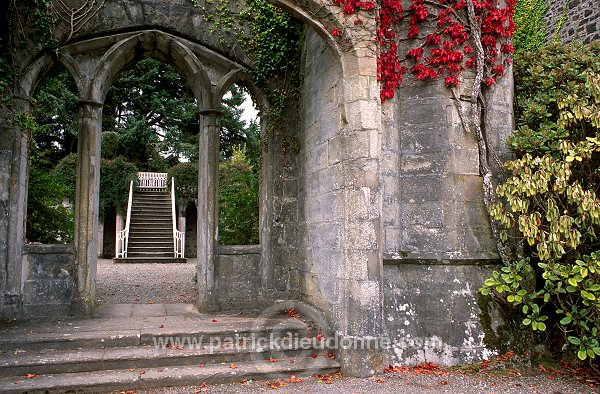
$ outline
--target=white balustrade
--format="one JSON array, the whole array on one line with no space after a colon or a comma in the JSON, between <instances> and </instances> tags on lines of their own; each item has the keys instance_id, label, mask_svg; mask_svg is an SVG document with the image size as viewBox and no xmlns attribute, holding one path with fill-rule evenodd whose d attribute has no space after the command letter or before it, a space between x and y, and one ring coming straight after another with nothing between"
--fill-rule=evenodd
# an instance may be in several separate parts
<instances>
[{"instance_id":1,"label":"white balustrade","mask_svg":"<svg viewBox=\"0 0 600 394\"><path fill-rule=\"evenodd\" d=\"M185 233L177 230L176 221L175 196L175 191L174 178L173 176L171 184L171 192L170 190L171 197L172 219L173 240L174 244L174 258L184 258L185 244Z\"/></svg>"},{"instance_id":2,"label":"white balustrade","mask_svg":"<svg viewBox=\"0 0 600 394\"><path fill-rule=\"evenodd\" d=\"M138 177L139 183L138 188L141 190L166 190L167 186L167 173L147 172L138 172Z\"/></svg>"},{"instance_id":3,"label":"white balustrade","mask_svg":"<svg viewBox=\"0 0 600 394\"><path fill-rule=\"evenodd\" d=\"M129 233L132 206L133 190L133 181L131 181L129 191L127 211L126 224L125 229L116 233L116 258L127 258L127 252Z\"/></svg>"}]
</instances>

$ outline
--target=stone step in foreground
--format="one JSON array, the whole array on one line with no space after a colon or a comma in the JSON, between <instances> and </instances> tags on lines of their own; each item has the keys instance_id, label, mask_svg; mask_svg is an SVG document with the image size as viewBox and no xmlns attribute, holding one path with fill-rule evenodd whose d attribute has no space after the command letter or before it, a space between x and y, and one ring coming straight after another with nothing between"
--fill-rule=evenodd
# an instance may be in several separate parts
<instances>
[{"instance_id":1,"label":"stone step in foreground","mask_svg":"<svg viewBox=\"0 0 600 394\"><path fill-rule=\"evenodd\" d=\"M240 382L245 379L269 379L332 373L338 371L340 366L331 353L322 348L317 337L318 330L299 319L289 317L284 314L266 317L250 312L203 314L195 312L192 305L161 304L151 305L124 305L107 306L94 318L0 324L0 393L61 392L70 391L101 392L213 383Z\"/></svg>"},{"instance_id":2,"label":"stone step in foreground","mask_svg":"<svg viewBox=\"0 0 600 394\"><path fill-rule=\"evenodd\" d=\"M14 393L83 392L87 393L96 392L110 392L126 390L134 390L174 386L186 386L201 385L202 383L213 384L235 382L242 382L246 380L251 380L286 378L293 374L297 376L309 376L315 374L327 374L339 371L339 365L338 361L322 358L298 360L293 363L282 361L278 362L262 361L250 362L239 364L215 364L153 368L137 368L76 373L45 375L36 375L29 378L20 376L16 381L4 379L0 380L0 393L10 394Z\"/></svg>"}]
</instances>

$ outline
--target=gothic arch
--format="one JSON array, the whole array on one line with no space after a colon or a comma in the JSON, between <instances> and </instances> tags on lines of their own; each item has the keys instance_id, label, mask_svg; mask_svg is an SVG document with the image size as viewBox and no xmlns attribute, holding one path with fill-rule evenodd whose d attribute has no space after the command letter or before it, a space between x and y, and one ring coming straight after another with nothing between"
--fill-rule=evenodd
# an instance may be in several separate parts
<instances>
[{"instance_id":1,"label":"gothic arch","mask_svg":"<svg viewBox=\"0 0 600 394\"><path fill-rule=\"evenodd\" d=\"M100 66L94 75L90 89L89 96L92 101L103 102L113 82L122 71L137 61L141 57L153 57L172 64L183 74L184 78L189 84L201 108L208 106L213 102L212 86L207 73L200 61L190 48L183 44L175 37L157 30L143 32L124 39L113 45L100 59Z\"/></svg>"},{"instance_id":2,"label":"gothic arch","mask_svg":"<svg viewBox=\"0 0 600 394\"><path fill-rule=\"evenodd\" d=\"M218 104L231 86L232 84L241 83L247 87L250 91L252 98L255 99L261 113L266 113L269 108L269 104L266 98L260 89L258 89L254 84L251 75L243 69L237 69L231 71L219 80L215 89L215 97L216 101L213 107L218 109Z\"/></svg>"}]
</instances>

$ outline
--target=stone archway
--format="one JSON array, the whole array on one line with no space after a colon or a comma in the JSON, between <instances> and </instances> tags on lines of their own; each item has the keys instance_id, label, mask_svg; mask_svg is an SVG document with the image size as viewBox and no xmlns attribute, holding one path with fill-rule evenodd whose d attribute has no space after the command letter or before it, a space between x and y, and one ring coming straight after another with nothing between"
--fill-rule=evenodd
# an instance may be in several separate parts
<instances>
[{"instance_id":1,"label":"stone archway","mask_svg":"<svg viewBox=\"0 0 600 394\"><path fill-rule=\"evenodd\" d=\"M300 139L308 148L298 160L297 197L288 207L298 223L307 212L314 214L320 201L332 202L332 212L312 216L314 220L303 227L291 220L279 247L282 253L279 257L293 259L294 266L279 266L277 273L266 258L260 269L266 283L286 270L297 276L318 276L307 266L320 259L329 263L324 279L304 280L301 290L291 279L280 287L273 285L273 294L267 294L266 301L276 297L302 298L320 307L341 337L377 338L383 336L381 279L382 271L381 244L381 195L379 182L380 134L380 105L377 92L376 59L367 49L371 42L362 37L345 36L336 40L329 31L343 28L345 16L336 8L311 0L297 1L274 2L311 27L316 44L307 51L326 49L331 62L329 86L334 88L331 112L318 108L319 127L304 122L301 127L312 128L310 132L299 130ZM234 46L224 48L207 34L201 38L202 27L198 12L175 4L168 19L162 13L146 14L140 4L126 4L118 15L122 2L107 1L106 5L71 42L60 49L60 59L72 73L78 84L80 104L76 225L77 306L85 313L90 313L94 303L100 146L102 105L107 91L120 71L140 57L154 57L175 65L190 83L201 108L199 183L198 210L199 308L206 310L214 308L214 265L216 253L216 174L219 130L218 117L219 92L230 83L244 77L240 70L251 66L247 58ZM362 375L381 368L381 354L374 354L366 358L349 350L343 357L346 369ZM335 226L335 242L320 249L333 251L328 255L313 253L309 240L327 234L327 226ZM52 60L43 56L32 63L30 75L21 79L21 85L34 85L44 65ZM319 194L308 198L300 192L314 179L330 179L329 186L321 188ZM282 184L263 198L264 204L276 197L285 203L283 188L295 186ZM275 247L275 235L270 234L262 245L262 253L269 254ZM325 163L303 162L329 149L332 153ZM19 271L20 249L17 245L10 253L14 271ZM266 207L262 226L269 228L278 220ZM321 106L307 92L304 97L307 117L313 107ZM13 168L15 174L26 185L26 165ZM19 212L19 193L11 193L11 212ZM274 161L269 177L278 178L280 167ZM4 236L19 228L19 224L9 224ZM356 141L366 142L367 149L356 149ZM161 9L156 0L147 0L143 2ZM29 92L25 92L23 108L26 112ZM25 141L21 141L16 152L26 148ZM17 278L13 272L6 276Z\"/></svg>"}]
</instances>

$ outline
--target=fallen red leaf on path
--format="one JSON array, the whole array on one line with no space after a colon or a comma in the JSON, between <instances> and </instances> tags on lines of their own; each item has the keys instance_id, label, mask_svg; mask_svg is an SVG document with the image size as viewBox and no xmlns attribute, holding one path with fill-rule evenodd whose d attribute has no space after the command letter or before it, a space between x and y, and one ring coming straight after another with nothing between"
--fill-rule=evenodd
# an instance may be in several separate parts
<instances>
[{"instance_id":1,"label":"fallen red leaf on path","mask_svg":"<svg viewBox=\"0 0 600 394\"><path fill-rule=\"evenodd\" d=\"M205 364L203 363L201 364L199 364L200 369L201 368L204 368L205 366Z\"/></svg>"},{"instance_id":2,"label":"fallen red leaf on path","mask_svg":"<svg viewBox=\"0 0 600 394\"><path fill-rule=\"evenodd\" d=\"M235 364L233 363L228 366L232 369L236 369L239 367Z\"/></svg>"},{"instance_id":3,"label":"fallen red leaf on path","mask_svg":"<svg viewBox=\"0 0 600 394\"><path fill-rule=\"evenodd\" d=\"M447 381L440 381L440 384L443 385L447 385L450 383Z\"/></svg>"},{"instance_id":4,"label":"fallen red leaf on path","mask_svg":"<svg viewBox=\"0 0 600 394\"><path fill-rule=\"evenodd\" d=\"M37 377L37 375L35 374L29 373L24 376L28 379L31 379Z\"/></svg>"},{"instance_id":5,"label":"fallen red leaf on path","mask_svg":"<svg viewBox=\"0 0 600 394\"><path fill-rule=\"evenodd\" d=\"M554 380L556 378L552 375L548 375L547 378L551 380Z\"/></svg>"},{"instance_id":6,"label":"fallen red leaf on path","mask_svg":"<svg viewBox=\"0 0 600 394\"><path fill-rule=\"evenodd\" d=\"M274 381L269 381L265 384L269 387L273 389L274 389L287 386L288 385L284 382L278 379Z\"/></svg>"},{"instance_id":7,"label":"fallen red leaf on path","mask_svg":"<svg viewBox=\"0 0 600 394\"><path fill-rule=\"evenodd\" d=\"M298 379L295 375L291 375L289 379L287 380L291 383L299 383L303 381L303 379L299 378Z\"/></svg>"},{"instance_id":8,"label":"fallen red leaf on path","mask_svg":"<svg viewBox=\"0 0 600 394\"><path fill-rule=\"evenodd\" d=\"M381 378L380 378L375 381L378 383L385 383L386 381L385 379Z\"/></svg>"},{"instance_id":9,"label":"fallen red leaf on path","mask_svg":"<svg viewBox=\"0 0 600 394\"><path fill-rule=\"evenodd\" d=\"M164 326L162 323L159 328L164 328Z\"/></svg>"},{"instance_id":10,"label":"fallen red leaf on path","mask_svg":"<svg viewBox=\"0 0 600 394\"><path fill-rule=\"evenodd\" d=\"M216 319L212 319L212 322L218 322L218 320Z\"/></svg>"},{"instance_id":11,"label":"fallen red leaf on path","mask_svg":"<svg viewBox=\"0 0 600 394\"><path fill-rule=\"evenodd\" d=\"M205 392L208 390L207 386L205 382L203 382L198 388L194 389L194 393Z\"/></svg>"},{"instance_id":12,"label":"fallen red leaf on path","mask_svg":"<svg viewBox=\"0 0 600 394\"><path fill-rule=\"evenodd\" d=\"M272 357L270 357L269 360L269 362L273 363L277 361L278 360Z\"/></svg>"},{"instance_id":13,"label":"fallen red leaf on path","mask_svg":"<svg viewBox=\"0 0 600 394\"><path fill-rule=\"evenodd\" d=\"M386 373L393 373L407 372L411 371L409 367L393 366L392 366L391 365L383 370Z\"/></svg>"},{"instance_id":14,"label":"fallen red leaf on path","mask_svg":"<svg viewBox=\"0 0 600 394\"><path fill-rule=\"evenodd\" d=\"M290 309L285 310L285 312L288 317L292 317L300 320L301 316L294 308L290 308Z\"/></svg>"},{"instance_id":15,"label":"fallen red leaf on path","mask_svg":"<svg viewBox=\"0 0 600 394\"><path fill-rule=\"evenodd\" d=\"M328 352L327 358L332 359L330 360L334 360L336 358L334 353L330 352Z\"/></svg>"},{"instance_id":16,"label":"fallen red leaf on path","mask_svg":"<svg viewBox=\"0 0 600 394\"><path fill-rule=\"evenodd\" d=\"M309 357L315 359L318 357L316 354L313 354Z\"/></svg>"}]
</instances>

